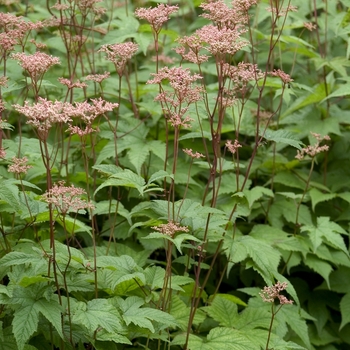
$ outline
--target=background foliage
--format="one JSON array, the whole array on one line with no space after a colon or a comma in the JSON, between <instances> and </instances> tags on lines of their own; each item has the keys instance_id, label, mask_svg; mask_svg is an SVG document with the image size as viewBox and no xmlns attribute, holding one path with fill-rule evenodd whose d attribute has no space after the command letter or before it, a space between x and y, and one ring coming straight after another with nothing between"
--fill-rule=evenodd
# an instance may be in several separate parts
<instances>
[{"instance_id":1,"label":"background foliage","mask_svg":"<svg viewBox=\"0 0 350 350\"><path fill-rule=\"evenodd\" d=\"M350 345L350 272L349 249L350 188L349 81L349 1L252 1L214 2L182 1L165 5L142 2L72 0L57 3L0 1L0 62L3 74L0 78L1 135L0 140L0 349L230 349L235 350L284 349L346 350Z\"/></svg>"}]
</instances>

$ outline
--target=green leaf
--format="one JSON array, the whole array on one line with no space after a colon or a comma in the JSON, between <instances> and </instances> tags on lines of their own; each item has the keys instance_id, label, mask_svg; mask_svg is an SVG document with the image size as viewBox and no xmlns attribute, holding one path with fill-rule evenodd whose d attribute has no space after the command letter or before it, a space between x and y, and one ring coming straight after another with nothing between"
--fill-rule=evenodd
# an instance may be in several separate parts
<instances>
[{"instance_id":1,"label":"green leaf","mask_svg":"<svg viewBox=\"0 0 350 350\"><path fill-rule=\"evenodd\" d=\"M330 288L329 277L330 274L333 270L332 266L326 262L320 259L313 255L309 254L305 260L305 264L313 270L324 278L327 284L328 288Z\"/></svg>"},{"instance_id":2,"label":"green leaf","mask_svg":"<svg viewBox=\"0 0 350 350\"><path fill-rule=\"evenodd\" d=\"M92 336L95 331L100 327L101 327L110 333L114 332L118 333L121 328L120 315L116 307L109 303L107 299L94 299L86 303L82 302L78 302L75 307L72 311L72 322L79 325L83 325L89 332L90 335Z\"/></svg>"},{"instance_id":3,"label":"green leaf","mask_svg":"<svg viewBox=\"0 0 350 350\"><path fill-rule=\"evenodd\" d=\"M17 342L19 349L23 349L25 344L36 330L37 330L39 318L39 313L41 313L54 327L63 340L61 317L62 309L58 302L57 298L53 297L51 288L45 284L36 284L26 288L16 287L13 293L12 303L15 305L15 309L13 323L13 332ZM53 299L47 299L51 295Z\"/></svg>"},{"instance_id":4,"label":"green leaf","mask_svg":"<svg viewBox=\"0 0 350 350\"><path fill-rule=\"evenodd\" d=\"M300 316L300 310L298 306L292 305L284 305L280 310L277 317L279 317L290 326L290 327L303 342L308 349L312 348L311 347L308 330L308 327L305 320Z\"/></svg>"},{"instance_id":5,"label":"green leaf","mask_svg":"<svg viewBox=\"0 0 350 350\"><path fill-rule=\"evenodd\" d=\"M116 299L121 310L124 321L128 325L132 323L140 327L149 329L152 333L156 331L151 321L155 321L161 324L162 328L166 328L176 326L177 323L173 316L164 312L163 311L146 307L140 308L144 303L143 299L133 296L124 300L120 298Z\"/></svg>"},{"instance_id":6,"label":"green leaf","mask_svg":"<svg viewBox=\"0 0 350 350\"><path fill-rule=\"evenodd\" d=\"M342 298L340 302L340 309L342 321L339 329L341 330L344 326L350 322L350 293L346 293Z\"/></svg>"},{"instance_id":7,"label":"green leaf","mask_svg":"<svg viewBox=\"0 0 350 350\"><path fill-rule=\"evenodd\" d=\"M336 197L337 195L333 193L323 193L317 189L316 188L312 188L309 192L310 197L311 199L313 212L314 211L317 204L321 202L328 201Z\"/></svg>"},{"instance_id":8,"label":"green leaf","mask_svg":"<svg viewBox=\"0 0 350 350\"><path fill-rule=\"evenodd\" d=\"M250 208L252 208L252 205L261 198L265 195L266 196L270 197L274 197L274 196L273 192L269 189L261 186L256 186L251 189L244 189L243 192L248 201L249 207Z\"/></svg>"},{"instance_id":9,"label":"green leaf","mask_svg":"<svg viewBox=\"0 0 350 350\"><path fill-rule=\"evenodd\" d=\"M299 140L290 132L283 129L277 130L276 131L267 129L269 130L266 130L263 136L266 140L271 141L278 143L281 143L289 145L296 148L300 150L303 148L300 146L304 144Z\"/></svg>"},{"instance_id":10,"label":"green leaf","mask_svg":"<svg viewBox=\"0 0 350 350\"><path fill-rule=\"evenodd\" d=\"M147 183L147 185L149 185L154 182L158 180L163 179L166 177L170 177L171 179L175 179L174 178L173 174L169 174L169 173L163 170L160 170L152 174Z\"/></svg>"},{"instance_id":11,"label":"green leaf","mask_svg":"<svg viewBox=\"0 0 350 350\"><path fill-rule=\"evenodd\" d=\"M301 231L304 232L308 232L309 237L311 241L313 248L313 252L315 253L318 247L324 242L334 248L343 251L347 255L349 255L347 248L341 234L347 234L345 230L340 226L334 222L330 221L329 217L317 217L317 226L307 226L309 225L302 226Z\"/></svg>"},{"instance_id":12,"label":"green leaf","mask_svg":"<svg viewBox=\"0 0 350 350\"><path fill-rule=\"evenodd\" d=\"M225 237L224 248L227 248L226 253L230 262L228 272L229 272L233 264L244 260L248 257L252 258L253 267L264 279L267 284L270 284L274 282L273 274L277 271L281 255L278 251L265 242L259 241L252 237L248 236L244 236L231 240Z\"/></svg>"},{"instance_id":13,"label":"green leaf","mask_svg":"<svg viewBox=\"0 0 350 350\"><path fill-rule=\"evenodd\" d=\"M220 296L216 296L210 306L204 308L205 311L216 321L222 326L229 327L235 327L236 329L236 324L238 316L238 309L236 304Z\"/></svg>"},{"instance_id":14,"label":"green leaf","mask_svg":"<svg viewBox=\"0 0 350 350\"><path fill-rule=\"evenodd\" d=\"M188 350L232 350L260 350L260 345L254 343L249 340L245 335L245 334L235 329L222 327L218 327L211 329L206 339L200 337L190 333L188 345ZM186 335L176 335L172 343L174 345L182 345L185 343Z\"/></svg>"},{"instance_id":15,"label":"green leaf","mask_svg":"<svg viewBox=\"0 0 350 350\"><path fill-rule=\"evenodd\" d=\"M136 174L130 170L128 169L122 169L118 167L118 170L113 174L96 189L95 194L103 188L105 187L114 186L118 187L120 186L134 188L138 190L140 194L141 195L142 195L144 191L145 181L142 177Z\"/></svg>"}]
</instances>

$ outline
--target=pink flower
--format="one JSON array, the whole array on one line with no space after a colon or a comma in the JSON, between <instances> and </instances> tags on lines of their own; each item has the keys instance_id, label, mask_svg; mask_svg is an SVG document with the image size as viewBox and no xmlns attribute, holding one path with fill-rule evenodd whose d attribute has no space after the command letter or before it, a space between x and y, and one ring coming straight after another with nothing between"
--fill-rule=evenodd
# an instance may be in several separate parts
<instances>
[{"instance_id":1,"label":"pink flower","mask_svg":"<svg viewBox=\"0 0 350 350\"><path fill-rule=\"evenodd\" d=\"M20 158L14 157L11 160L13 164L9 165L8 170L8 172L11 172L17 174L27 173L28 170L33 167L31 165L27 165L28 159L27 157Z\"/></svg>"},{"instance_id":2,"label":"pink flower","mask_svg":"<svg viewBox=\"0 0 350 350\"><path fill-rule=\"evenodd\" d=\"M61 84L65 85L69 88L67 89L80 88L84 88L88 86L87 84L78 80L75 83L71 82L71 80L64 78L61 77L57 79Z\"/></svg>"},{"instance_id":3,"label":"pink flower","mask_svg":"<svg viewBox=\"0 0 350 350\"><path fill-rule=\"evenodd\" d=\"M204 11L208 12L201 15L203 17L209 19L215 23L219 28L227 27L228 28L236 28L244 24L248 23L249 18L248 11L251 6L257 3L257 0L233 0L231 8L227 6L223 0L219 0L217 1L211 1L205 2L200 5Z\"/></svg>"},{"instance_id":4,"label":"pink flower","mask_svg":"<svg viewBox=\"0 0 350 350\"><path fill-rule=\"evenodd\" d=\"M233 144L231 140L227 140L225 144L226 148L233 154L235 154L238 148L242 147L241 143L240 145L238 141L239 140L235 140Z\"/></svg>"},{"instance_id":5,"label":"pink flower","mask_svg":"<svg viewBox=\"0 0 350 350\"><path fill-rule=\"evenodd\" d=\"M142 8L136 9L135 14L135 16L141 19L144 19L148 21L156 33L160 31L163 24L169 20L169 16L180 8L176 4L175 6L171 6L164 4L158 4L158 6L154 8Z\"/></svg>"},{"instance_id":6,"label":"pink flower","mask_svg":"<svg viewBox=\"0 0 350 350\"><path fill-rule=\"evenodd\" d=\"M292 79L291 79L290 75L286 73L279 69L277 71L276 69L273 71L268 73L270 74L270 75L281 78L282 82L285 84L291 83L294 80Z\"/></svg>"},{"instance_id":7,"label":"pink flower","mask_svg":"<svg viewBox=\"0 0 350 350\"><path fill-rule=\"evenodd\" d=\"M285 296L278 294L282 291L286 289L288 285L286 281L282 283L278 281L275 285L269 287L265 286L263 290L262 289L260 293L259 294L265 303L266 302L273 303L276 298L279 299L281 305L288 304L293 304L293 300L288 300Z\"/></svg>"},{"instance_id":8,"label":"pink flower","mask_svg":"<svg viewBox=\"0 0 350 350\"><path fill-rule=\"evenodd\" d=\"M94 207L92 204L81 198L81 196L86 194L85 190L81 188L77 188L73 185L68 187L64 186L65 182L61 181L56 184L48 191L42 196L43 199L46 203L51 204L62 214L66 214L71 211L76 212L80 210L87 209L93 209Z\"/></svg>"},{"instance_id":9,"label":"pink flower","mask_svg":"<svg viewBox=\"0 0 350 350\"><path fill-rule=\"evenodd\" d=\"M192 150L193 149L183 149L184 154L185 153L192 158L197 159L206 157L204 155L198 152L193 153Z\"/></svg>"},{"instance_id":10,"label":"pink flower","mask_svg":"<svg viewBox=\"0 0 350 350\"><path fill-rule=\"evenodd\" d=\"M104 74L93 74L86 76L85 80L96 81L94 82L100 83L104 80L108 78L110 76L110 72L106 71L105 70Z\"/></svg>"},{"instance_id":11,"label":"pink flower","mask_svg":"<svg viewBox=\"0 0 350 350\"><path fill-rule=\"evenodd\" d=\"M108 45L103 45L98 52L106 52L106 59L114 63L118 74L122 75L126 64L129 59L136 53L138 49L138 45L134 43L130 42L125 42L127 43L123 43Z\"/></svg>"},{"instance_id":12,"label":"pink flower","mask_svg":"<svg viewBox=\"0 0 350 350\"><path fill-rule=\"evenodd\" d=\"M307 155L311 157L312 158L316 156L318 154L329 150L329 146L327 145L320 146L320 143L324 140L329 141L330 137L326 134L323 138L320 134L310 132L312 133L310 134L316 139L316 143L313 145L308 145L307 147L303 147L301 151L297 150L297 155L294 157L301 161Z\"/></svg>"},{"instance_id":13,"label":"pink flower","mask_svg":"<svg viewBox=\"0 0 350 350\"><path fill-rule=\"evenodd\" d=\"M52 66L56 64L60 64L60 61L58 57L54 57L41 52L37 52L30 55L23 53L18 53L12 54L12 58L18 60L23 69L25 69L33 80L37 80Z\"/></svg>"},{"instance_id":14,"label":"pink flower","mask_svg":"<svg viewBox=\"0 0 350 350\"><path fill-rule=\"evenodd\" d=\"M153 230L160 232L163 234L168 236L173 237L176 232L189 232L189 231L188 227L184 226L180 226L178 223L171 221L170 221L166 224L161 224L157 226L152 227Z\"/></svg>"}]
</instances>

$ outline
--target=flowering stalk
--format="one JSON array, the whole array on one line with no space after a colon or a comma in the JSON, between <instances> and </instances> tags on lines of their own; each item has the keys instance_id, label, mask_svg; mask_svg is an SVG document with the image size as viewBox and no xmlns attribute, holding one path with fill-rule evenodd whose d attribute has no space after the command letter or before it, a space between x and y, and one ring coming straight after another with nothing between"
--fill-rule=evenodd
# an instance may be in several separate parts
<instances>
[{"instance_id":1,"label":"flowering stalk","mask_svg":"<svg viewBox=\"0 0 350 350\"><path fill-rule=\"evenodd\" d=\"M293 300L289 300L283 295L279 293L285 290L288 286L287 282L282 282L282 283L278 281L275 285L268 287L266 285L262 291L259 294L264 302L271 303L271 319L269 328L268 337L266 344L265 350L269 349L270 336L271 337L273 323L276 315L283 306L287 304L293 304ZM277 309L274 303L276 299L279 301L279 305Z\"/></svg>"}]
</instances>

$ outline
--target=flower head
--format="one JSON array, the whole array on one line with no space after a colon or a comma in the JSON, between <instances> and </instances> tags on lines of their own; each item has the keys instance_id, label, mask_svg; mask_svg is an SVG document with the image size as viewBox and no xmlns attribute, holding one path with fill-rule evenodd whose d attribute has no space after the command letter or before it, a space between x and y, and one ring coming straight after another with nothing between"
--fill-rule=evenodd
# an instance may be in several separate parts
<instances>
[{"instance_id":1,"label":"flower head","mask_svg":"<svg viewBox=\"0 0 350 350\"><path fill-rule=\"evenodd\" d=\"M281 79L284 84L288 84L292 82L294 80L292 79L291 79L290 75L279 69L277 71L276 69L268 74L270 74L270 75L281 78Z\"/></svg>"},{"instance_id":2,"label":"flower head","mask_svg":"<svg viewBox=\"0 0 350 350\"><path fill-rule=\"evenodd\" d=\"M104 74L92 74L85 77L85 80L88 80L93 81L99 83L106 79L110 76L110 72L106 71L105 70Z\"/></svg>"},{"instance_id":3,"label":"flower head","mask_svg":"<svg viewBox=\"0 0 350 350\"><path fill-rule=\"evenodd\" d=\"M189 232L189 231L188 227L184 226L181 226L177 223L172 221L170 221L166 224L161 224L157 226L151 227L156 231L160 232L163 234L168 236L173 237L176 232Z\"/></svg>"},{"instance_id":4,"label":"flower head","mask_svg":"<svg viewBox=\"0 0 350 350\"><path fill-rule=\"evenodd\" d=\"M193 153L192 150L193 149L183 149L183 152L189 156L194 159L204 158L205 156L202 154L198 152Z\"/></svg>"},{"instance_id":5,"label":"flower head","mask_svg":"<svg viewBox=\"0 0 350 350\"><path fill-rule=\"evenodd\" d=\"M65 181L60 181L52 187L49 191L45 192L42 197L45 202L54 206L61 214L65 214L71 211L76 212L80 210L87 209L93 209L93 205L80 197L86 194L85 190L81 188L77 188L73 185L69 186L65 186Z\"/></svg>"},{"instance_id":6,"label":"flower head","mask_svg":"<svg viewBox=\"0 0 350 350\"><path fill-rule=\"evenodd\" d=\"M37 80L52 66L56 64L60 64L60 61L58 57L54 57L41 52L36 52L36 53L28 55L24 53L18 53L12 54L12 59L18 60L23 69L27 71L30 76L33 80Z\"/></svg>"},{"instance_id":7,"label":"flower head","mask_svg":"<svg viewBox=\"0 0 350 350\"><path fill-rule=\"evenodd\" d=\"M288 300L284 295L280 295L280 292L286 289L288 285L287 282L279 282L279 281L274 285L269 287L265 286L264 288L259 294L265 303L266 302L273 303L275 299L278 299L281 305L288 304L293 304L293 300Z\"/></svg>"},{"instance_id":8,"label":"flower head","mask_svg":"<svg viewBox=\"0 0 350 350\"><path fill-rule=\"evenodd\" d=\"M148 21L156 33L160 31L163 24L169 20L171 14L177 11L179 8L177 5L173 6L168 5L164 4L158 4L158 6L154 8L142 8L136 9L135 14L135 16L141 19L144 19Z\"/></svg>"},{"instance_id":9,"label":"flower head","mask_svg":"<svg viewBox=\"0 0 350 350\"><path fill-rule=\"evenodd\" d=\"M27 165L28 159L27 157L20 158L14 157L11 159L12 163L8 168L8 172L11 172L17 174L22 174L27 173L28 170L33 167L31 165Z\"/></svg>"},{"instance_id":10,"label":"flower head","mask_svg":"<svg viewBox=\"0 0 350 350\"><path fill-rule=\"evenodd\" d=\"M302 148L301 152L298 149L296 157L298 160L302 160L306 155L310 156L311 158L315 157L318 153L324 152L329 150L329 146L327 145L320 146L320 144L323 140L330 141L330 136L326 135L322 137L320 134L314 133L311 132L311 135L316 139L316 143L313 145L309 145L306 147Z\"/></svg>"},{"instance_id":11,"label":"flower head","mask_svg":"<svg viewBox=\"0 0 350 350\"><path fill-rule=\"evenodd\" d=\"M235 154L238 148L242 147L241 143L240 145L239 143L237 139L236 139L232 145L232 140L227 140L225 144L226 148L233 154Z\"/></svg>"},{"instance_id":12,"label":"flower head","mask_svg":"<svg viewBox=\"0 0 350 350\"><path fill-rule=\"evenodd\" d=\"M129 59L136 53L138 49L138 45L132 42L123 43L108 45L103 45L98 52L106 52L106 59L114 63L118 74L122 75L126 64Z\"/></svg>"}]
</instances>

